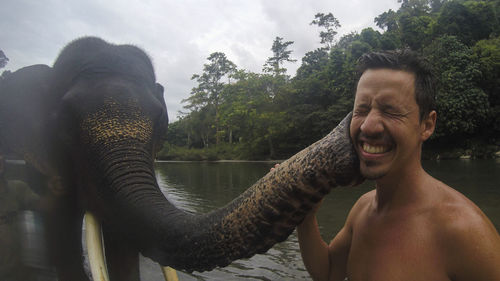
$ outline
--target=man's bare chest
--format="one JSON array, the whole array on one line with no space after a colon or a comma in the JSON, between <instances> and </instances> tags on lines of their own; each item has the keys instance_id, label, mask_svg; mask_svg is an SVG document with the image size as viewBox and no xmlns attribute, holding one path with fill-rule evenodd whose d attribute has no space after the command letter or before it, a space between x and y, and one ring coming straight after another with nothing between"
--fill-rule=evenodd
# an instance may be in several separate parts
<instances>
[{"instance_id":1,"label":"man's bare chest","mask_svg":"<svg viewBox=\"0 0 500 281\"><path fill-rule=\"evenodd\" d=\"M353 228L353 233L347 267L349 280L382 280L386 281L395 280L425 280L429 281L436 280L449 280L446 274L445 264L439 242L433 235L432 228L423 220L409 218L407 221L402 220L368 221L361 222Z\"/></svg>"}]
</instances>

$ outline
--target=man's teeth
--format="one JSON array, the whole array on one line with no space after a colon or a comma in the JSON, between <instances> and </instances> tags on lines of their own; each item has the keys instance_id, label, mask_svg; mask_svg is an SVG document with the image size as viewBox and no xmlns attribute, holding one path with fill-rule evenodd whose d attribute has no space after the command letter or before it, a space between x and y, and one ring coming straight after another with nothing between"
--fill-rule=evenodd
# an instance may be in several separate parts
<instances>
[{"instance_id":1,"label":"man's teeth","mask_svg":"<svg viewBox=\"0 0 500 281\"><path fill-rule=\"evenodd\" d=\"M363 150L369 153L374 154L379 154L383 153L387 151L386 147L382 146L374 146L364 143L363 146Z\"/></svg>"}]
</instances>

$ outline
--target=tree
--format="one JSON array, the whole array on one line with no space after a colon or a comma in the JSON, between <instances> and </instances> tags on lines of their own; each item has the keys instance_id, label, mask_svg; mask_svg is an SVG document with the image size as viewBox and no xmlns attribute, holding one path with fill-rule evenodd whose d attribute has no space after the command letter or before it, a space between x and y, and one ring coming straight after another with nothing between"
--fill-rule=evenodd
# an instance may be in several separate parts
<instances>
[{"instance_id":1,"label":"tree","mask_svg":"<svg viewBox=\"0 0 500 281\"><path fill-rule=\"evenodd\" d=\"M408 13L403 13L400 18L399 22L401 31L401 41L408 46L414 50L418 50L427 43L430 38L432 24L433 20L431 16L425 15L417 16L413 16Z\"/></svg>"},{"instance_id":2,"label":"tree","mask_svg":"<svg viewBox=\"0 0 500 281\"><path fill-rule=\"evenodd\" d=\"M188 124L187 119L188 121L187 115L186 117L182 117L178 120L172 123L169 123L168 128L168 143L171 144L178 146L185 146L190 147L191 143L191 139L190 132L187 127Z\"/></svg>"},{"instance_id":3,"label":"tree","mask_svg":"<svg viewBox=\"0 0 500 281\"><path fill-rule=\"evenodd\" d=\"M190 97L181 102L188 102L185 108L195 111L199 111L206 107L212 107L215 115L214 121L215 125L216 144L219 144L219 106L221 102L220 95L225 84L222 80L225 76L229 79L230 75L236 71L236 65L227 58L225 54L221 52L214 52L207 58L209 62L208 64L204 64L203 73L200 75L194 74L191 79L198 81L198 86L192 89ZM208 147L208 142L206 144Z\"/></svg>"},{"instance_id":4,"label":"tree","mask_svg":"<svg viewBox=\"0 0 500 281\"><path fill-rule=\"evenodd\" d=\"M221 118L222 124L228 129L231 140L234 136L240 138L245 148L241 151L247 158L264 157L274 158L276 153L273 138L280 134L283 128L286 123L284 117L285 113L276 106L276 100L279 100L279 93L277 98L269 94L269 88L273 85L281 85L276 83L277 78L267 74L259 74L247 72L238 72L238 82L225 87L223 94L225 97L224 102L221 106ZM277 87L276 93L281 92L280 87Z\"/></svg>"},{"instance_id":5,"label":"tree","mask_svg":"<svg viewBox=\"0 0 500 281\"><path fill-rule=\"evenodd\" d=\"M435 137L457 138L466 135L471 135L478 132L481 127L487 121L489 114L489 106L488 97L484 91L478 87L478 82L481 76L480 66L471 49L462 43L455 36L443 36L433 41L431 45L424 49L424 52L432 63L435 72L438 76L437 96L436 96L438 116L439 115Z\"/></svg>"},{"instance_id":6,"label":"tree","mask_svg":"<svg viewBox=\"0 0 500 281\"><path fill-rule=\"evenodd\" d=\"M372 48L377 50L380 49L381 45L381 34L377 31L371 28L366 28L361 31L360 36L360 40L364 42L369 44Z\"/></svg>"},{"instance_id":7,"label":"tree","mask_svg":"<svg viewBox=\"0 0 500 281\"><path fill-rule=\"evenodd\" d=\"M305 55L302 59L302 64L297 70L296 78L300 79L322 70L326 65L328 61L328 52L323 48L319 48L309 52L305 54Z\"/></svg>"},{"instance_id":8,"label":"tree","mask_svg":"<svg viewBox=\"0 0 500 281\"><path fill-rule=\"evenodd\" d=\"M381 35L380 40L381 50L394 50L400 48L401 48L401 40L399 35L395 32L385 32Z\"/></svg>"},{"instance_id":9,"label":"tree","mask_svg":"<svg viewBox=\"0 0 500 281\"><path fill-rule=\"evenodd\" d=\"M426 15L430 12L431 8L431 1L429 0L398 0L398 3L401 3L401 6L398 12L403 13L408 13L412 16L418 17L421 16Z\"/></svg>"},{"instance_id":10,"label":"tree","mask_svg":"<svg viewBox=\"0 0 500 281\"><path fill-rule=\"evenodd\" d=\"M374 21L378 27L385 30L389 32L398 30L398 17L396 12L391 9L390 10L381 14L374 19Z\"/></svg>"},{"instance_id":11,"label":"tree","mask_svg":"<svg viewBox=\"0 0 500 281\"><path fill-rule=\"evenodd\" d=\"M329 51L333 47L334 43L334 38L338 31L334 31L341 26L337 18L334 17L332 13L325 14L323 13L317 13L314 20L309 25L316 25L325 29L324 31L320 31L321 44L325 44L326 47Z\"/></svg>"},{"instance_id":12,"label":"tree","mask_svg":"<svg viewBox=\"0 0 500 281\"><path fill-rule=\"evenodd\" d=\"M236 82L225 87L222 93L224 102L220 109L221 125L227 128L229 133L228 137L228 141L231 145L234 139L244 139L246 142L252 138L248 133L252 130L251 120L249 119L251 110L254 110L255 100L258 94L266 93L267 88L260 85L261 80L259 74L239 70L239 71L235 73Z\"/></svg>"},{"instance_id":13,"label":"tree","mask_svg":"<svg viewBox=\"0 0 500 281\"><path fill-rule=\"evenodd\" d=\"M431 12L436 13L440 11L442 6L447 0L430 0L430 2Z\"/></svg>"},{"instance_id":14,"label":"tree","mask_svg":"<svg viewBox=\"0 0 500 281\"><path fill-rule=\"evenodd\" d=\"M291 50L287 50L290 45L294 43L293 41L289 41L283 42L283 38L277 36L274 41L271 49L273 53L272 57L268 58L264 66L263 71L267 73L273 73L275 77L286 73L286 69L281 67L284 62L295 62L296 60L291 58L290 56L292 52Z\"/></svg>"},{"instance_id":15,"label":"tree","mask_svg":"<svg viewBox=\"0 0 500 281\"><path fill-rule=\"evenodd\" d=\"M1 49L0 52L0 69L6 66L9 60L5 55L3 51Z\"/></svg>"},{"instance_id":16,"label":"tree","mask_svg":"<svg viewBox=\"0 0 500 281\"><path fill-rule=\"evenodd\" d=\"M344 50L344 51L348 49L354 41L358 41L360 38L360 36L358 32L351 32L341 37L337 43L336 44L334 49Z\"/></svg>"},{"instance_id":17,"label":"tree","mask_svg":"<svg viewBox=\"0 0 500 281\"><path fill-rule=\"evenodd\" d=\"M500 26L497 18L495 14L495 10L492 2L482 1L468 1L464 3L464 5L472 16L473 22L468 23L471 27L472 37L474 41L478 41L484 39L488 39L491 33Z\"/></svg>"},{"instance_id":18,"label":"tree","mask_svg":"<svg viewBox=\"0 0 500 281\"><path fill-rule=\"evenodd\" d=\"M500 37L478 41L473 48L475 56L479 59L482 74L480 82L481 88L484 89L488 96L492 112L491 111L491 121L492 125L489 127L500 133Z\"/></svg>"},{"instance_id":19,"label":"tree","mask_svg":"<svg viewBox=\"0 0 500 281\"><path fill-rule=\"evenodd\" d=\"M372 51L373 49L369 44L365 42L360 40L357 40L353 42L352 43L348 50L349 54L355 59L357 59L359 58L365 53Z\"/></svg>"},{"instance_id":20,"label":"tree","mask_svg":"<svg viewBox=\"0 0 500 281\"><path fill-rule=\"evenodd\" d=\"M485 1L469 1L462 3L458 1L445 2L442 7L434 31L438 36L443 35L452 35L457 37L464 44L471 46L476 42L482 39L487 39L492 32L497 29L499 24L495 13L493 4Z\"/></svg>"},{"instance_id":21,"label":"tree","mask_svg":"<svg viewBox=\"0 0 500 281\"><path fill-rule=\"evenodd\" d=\"M500 37L490 39L486 40L482 40L476 43L473 49L475 55L479 60L481 67L482 76L481 77L481 83L482 87L490 93L490 103L500 106Z\"/></svg>"}]
</instances>

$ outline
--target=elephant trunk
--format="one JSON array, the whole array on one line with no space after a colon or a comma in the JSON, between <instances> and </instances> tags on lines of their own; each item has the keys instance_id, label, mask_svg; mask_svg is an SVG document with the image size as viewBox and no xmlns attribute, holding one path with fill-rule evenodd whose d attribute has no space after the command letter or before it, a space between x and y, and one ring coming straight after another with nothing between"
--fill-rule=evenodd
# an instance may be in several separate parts
<instances>
[{"instance_id":1,"label":"elephant trunk","mask_svg":"<svg viewBox=\"0 0 500 281\"><path fill-rule=\"evenodd\" d=\"M161 192L156 181L151 153L144 149L139 142L127 141L128 142L114 143L112 148L103 149L103 153L98 154L102 156L97 161L99 168L99 174L103 174L102 188L98 190L98 197L103 198L104 222L112 225L116 228L126 228L124 234L135 240L140 241L139 245L145 241L150 241L151 237L147 237L157 232L155 225L152 221L161 217L158 211L168 209L174 213L179 212L176 207L166 200L164 196ZM158 208L154 207L159 204ZM163 214L168 217L168 214Z\"/></svg>"},{"instance_id":2,"label":"elephant trunk","mask_svg":"<svg viewBox=\"0 0 500 281\"><path fill-rule=\"evenodd\" d=\"M210 270L217 266L225 266L237 259L250 257L257 253L264 253L276 243L285 240L313 207L317 203L335 186L360 183L359 164L348 134L350 116L348 116L327 136L297 154L283 163L227 205L210 213L200 215L188 213L178 209L163 197L157 186L151 160L145 151L125 152L125 161L102 161L108 163L105 169L111 188L108 196L112 196L120 222L129 227L129 233L137 244L143 254L162 264L189 271L199 271ZM118 149L108 153L111 155L119 153Z\"/></svg>"}]
</instances>

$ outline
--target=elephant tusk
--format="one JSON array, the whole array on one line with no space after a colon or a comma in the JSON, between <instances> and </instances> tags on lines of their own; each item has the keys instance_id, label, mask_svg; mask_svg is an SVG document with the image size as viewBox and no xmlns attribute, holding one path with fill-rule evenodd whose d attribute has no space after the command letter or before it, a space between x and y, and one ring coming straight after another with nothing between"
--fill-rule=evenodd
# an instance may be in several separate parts
<instances>
[{"instance_id":1,"label":"elephant tusk","mask_svg":"<svg viewBox=\"0 0 500 281\"><path fill-rule=\"evenodd\" d=\"M85 215L85 235L88 254L90 267L92 276L94 281L109 281L106 263L105 262L102 239L101 225L95 216L91 213L87 211Z\"/></svg>"},{"instance_id":2,"label":"elephant tusk","mask_svg":"<svg viewBox=\"0 0 500 281\"><path fill-rule=\"evenodd\" d=\"M92 213L87 211L85 215L85 234L91 272L94 281L109 281L107 269L105 262L105 258L102 241L102 237L101 228L100 224L97 219ZM162 267L162 271L166 281L179 281L178 276L175 269L168 267Z\"/></svg>"},{"instance_id":3,"label":"elephant tusk","mask_svg":"<svg viewBox=\"0 0 500 281\"><path fill-rule=\"evenodd\" d=\"M163 267L162 265L162 271L166 281L179 281L178 276L175 269L174 269L170 267Z\"/></svg>"}]
</instances>

